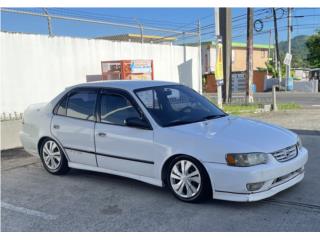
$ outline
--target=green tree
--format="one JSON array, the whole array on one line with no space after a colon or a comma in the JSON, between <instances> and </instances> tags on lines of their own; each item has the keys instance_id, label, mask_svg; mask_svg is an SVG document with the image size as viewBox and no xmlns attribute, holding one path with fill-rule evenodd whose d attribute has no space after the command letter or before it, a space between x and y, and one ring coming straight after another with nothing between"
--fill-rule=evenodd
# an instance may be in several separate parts
<instances>
[{"instance_id":1,"label":"green tree","mask_svg":"<svg viewBox=\"0 0 320 240\"><path fill-rule=\"evenodd\" d=\"M306 44L306 45L309 50L309 52L307 56L307 60L309 63L310 67L314 67L316 68L320 67L320 30L318 30L318 32L316 34L312 35L307 39Z\"/></svg>"},{"instance_id":2,"label":"green tree","mask_svg":"<svg viewBox=\"0 0 320 240\"><path fill-rule=\"evenodd\" d=\"M306 35L298 35L300 36L296 36L291 39L291 52L292 56L291 67L293 68L308 67L309 65L307 61L308 49L306 45L306 41L310 37ZM280 43L279 41L280 58L282 63L288 50L288 42L286 41L281 41Z\"/></svg>"},{"instance_id":3,"label":"green tree","mask_svg":"<svg viewBox=\"0 0 320 240\"><path fill-rule=\"evenodd\" d=\"M279 72L274 65L274 64L273 60L268 60L270 61L266 62L266 67L270 75L272 75L273 78L277 78L279 74ZM285 76L286 72L286 66L283 64L281 64L281 74L282 78Z\"/></svg>"}]
</instances>

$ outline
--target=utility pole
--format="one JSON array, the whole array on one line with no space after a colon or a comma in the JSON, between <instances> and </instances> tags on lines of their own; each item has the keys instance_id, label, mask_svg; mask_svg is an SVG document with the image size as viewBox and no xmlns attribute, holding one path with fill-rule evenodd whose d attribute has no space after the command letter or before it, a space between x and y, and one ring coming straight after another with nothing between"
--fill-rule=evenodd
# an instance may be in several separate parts
<instances>
[{"instance_id":1,"label":"utility pole","mask_svg":"<svg viewBox=\"0 0 320 240\"><path fill-rule=\"evenodd\" d=\"M253 77L253 9L251 8L247 8L247 48L246 67L246 80L247 84L246 89L246 104L254 102L253 101L252 87Z\"/></svg>"},{"instance_id":2,"label":"utility pole","mask_svg":"<svg viewBox=\"0 0 320 240\"><path fill-rule=\"evenodd\" d=\"M276 56L277 60L276 65L278 70L279 84L281 85L282 80L281 77L281 65L279 49L278 39L278 35L277 22L276 10L277 9L273 8L274 27L275 32L275 36L276 52Z\"/></svg>"},{"instance_id":3,"label":"utility pole","mask_svg":"<svg viewBox=\"0 0 320 240\"><path fill-rule=\"evenodd\" d=\"M139 24L140 28L141 42L142 43L144 43L144 39L143 30L143 25L141 24Z\"/></svg>"},{"instance_id":4,"label":"utility pole","mask_svg":"<svg viewBox=\"0 0 320 240\"><path fill-rule=\"evenodd\" d=\"M274 67L277 73L278 70L278 62L276 49L274 46L273 53L273 59ZM273 40L273 44L275 47L276 43L275 45L275 40Z\"/></svg>"},{"instance_id":5,"label":"utility pole","mask_svg":"<svg viewBox=\"0 0 320 240\"><path fill-rule=\"evenodd\" d=\"M202 72L202 67L201 50L202 46L201 39L201 29L200 18L198 21L198 37L199 47L198 51L199 59L199 93L202 94L203 90L202 77L203 79Z\"/></svg>"},{"instance_id":6,"label":"utility pole","mask_svg":"<svg viewBox=\"0 0 320 240\"><path fill-rule=\"evenodd\" d=\"M136 18L134 18L134 19L138 25L139 26L140 34L140 42L143 43L144 43L143 28L143 24L141 24L139 20Z\"/></svg>"},{"instance_id":7,"label":"utility pole","mask_svg":"<svg viewBox=\"0 0 320 240\"><path fill-rule=\"evenodd\" d=\"M49 36L53 36L52 32L51 19L51 18L46 8L43 8L43 10L47 16L48 26L48 32Z\"/></svg>"},{"instance_id":8,"label":"utility pole","mask_svg":"<svg viewBox=\"0 0 320 240\"><path fill-rule=\"evenodd\" d=\"M215 8L215 13L214 11L215 17L215 27L216 43L216 60L215 64L217 65L218 61L218 47L219 41L221 41L220 31L219 16L219 8ZM217 71L215 71L216 82L217 86L217 104L219 108L222 108L222 87L223 79L222 81L218 79L217 78ZM217 70L217 67L216 68Z\"/></svg>"},{"instance_id":9,"label":"utility pole","mask_svg":"<svg viewBox=\"0 0 320 240\"><path fill-rule=\"evenodd\" d=\"M288 52L291 56L291 34L292 30L291 17L291 8L288 8L288 31L287 35L288 47ZM287 91L288 89L288 84L290 76L291 68L291 60L290 62L287 66L286 64L286 84L285 86Z\"/></svg>"},{"instance_id":10,"label":"utility pole","mask_svg":"<svg viewBox=\"0 0 320 240\"><path fill-rule=\"evenodd\" d=\"M267 61L268 65L271 58L270 55L271 57L271 41L272 31L270 28L269 33L269 40L268 55ZM269 76L268 67L267 69L267 76Z\"/></svg>"},{"instance_id":11,"label":"utility pole","mask_svg":"<svg viewBox=\"0 0 320 240\"><path fill-rule=\"evenodd\" d=\"M232 84L231 79L232 67L231 62L232 64L232 28L231 23L232 25L231 12L231 8L220 8L219 11L220 11L219 15L220 19L219 23L220 25L220 33L222 37L223 51L223 67L224 79L223 96L224 102L230 103L231 101L231 96Z\"/></svg>"}]
</instances>

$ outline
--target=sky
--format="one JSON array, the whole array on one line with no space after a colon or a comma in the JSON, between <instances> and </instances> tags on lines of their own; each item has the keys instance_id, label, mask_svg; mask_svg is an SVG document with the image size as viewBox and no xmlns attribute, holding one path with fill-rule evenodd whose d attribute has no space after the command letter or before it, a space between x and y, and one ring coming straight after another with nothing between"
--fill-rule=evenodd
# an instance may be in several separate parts
<instances>
[{"instance_id":1,"label":"sky","mask_svg":"<svg viewBox=\"0 0 320 240\"><path fill-rule=\"evenodd\" d=\"M48 12L52 14L97 20L138 25L141 24L145 27L155 27L188 32L196 30L199 20L202 34L201 37L203 41L214 41L214 8L47 8ZM140 33L140 29L114 27L114 26L80 22L67 20L52 19L52 30L54 35L59 36L67 36L87 38L91 38L108 35L115 35L127 33ZM40 17L1 12L1 31L33 33L42 34L48 34L48 27L46 18ZM294 17L292 19L293 28L292 37L299 35L310 35L320 28L320 8L294 8L292 14ZM273 27L274 29L271 9L267 8L254 8L254 20L261 20L256 23L257 29L263 22L263 27L260 32L254 31L254 44L269 44L270 38L272 45L274 40ZM232 19L233 29L232 34L234 42L246 42L246 8L232 8ZM287 8L283 9L277 9L279 36L279 41L287 40ZM149 35L171 36L175 34L148 30L144 30L144 34ZM180 35L175 37L181 42L196 41L196 37L188 37ZM15 10L30 11L40 13L44 11L42 8L23 8ZM270 28L272 32L270 37Z\"/></svg>"}]
</instances>

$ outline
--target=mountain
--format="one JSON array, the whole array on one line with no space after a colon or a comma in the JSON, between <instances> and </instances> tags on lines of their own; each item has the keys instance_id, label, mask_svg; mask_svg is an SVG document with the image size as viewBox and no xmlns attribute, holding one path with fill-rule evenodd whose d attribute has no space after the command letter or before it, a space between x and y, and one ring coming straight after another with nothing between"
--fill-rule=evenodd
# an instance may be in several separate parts
<instances>
[{"instance_id":1,"label":"mountain","mask_svg":"<svg viewBox=\"0 0 320 240\"><path fill-rule=\"evenodd\" d=\"M291 45L292 61L291 66L295 68L300 67L307 67L308 65L307 61L306 60L308 52L308 48L307 48L305 43L309 36L305 35L300 35L291 39ZM282 62L287 51L287 41L280 41L279 44L280 57Z\"/></svg>"}]
</instances>

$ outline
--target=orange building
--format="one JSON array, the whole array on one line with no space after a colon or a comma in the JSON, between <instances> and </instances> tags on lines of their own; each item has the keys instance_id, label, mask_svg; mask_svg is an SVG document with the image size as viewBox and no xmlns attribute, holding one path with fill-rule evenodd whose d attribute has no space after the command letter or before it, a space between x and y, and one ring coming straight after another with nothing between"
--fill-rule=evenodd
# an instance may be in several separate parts
<instances>
[{"instance_id":1,"label":"orange building","mask_svg":"<svg viewBox=\"0 0 320 240\"><path fill-rule=\"evenodd\" d=\"M266 76L266 72L262 72L257 70L266 68L266 63L271 57L271 53L273 53L274 46L272 45L254 44L253 49L253 67L254 71L253 82L256 87L256 91L260 92L264 91L264 80ZM205 79L204 88L205 92L216 92L216 85L214 76L216 56L215 42L203 42L201 51L202 59L202 73ZM244 91L244 85L243 72L246 71L246 44L244 43L232 42L232 71L234 76L232 80L233 84L233 92ZM241 75L241 78L236 77Z\"/></svg>"}]
</instances>

